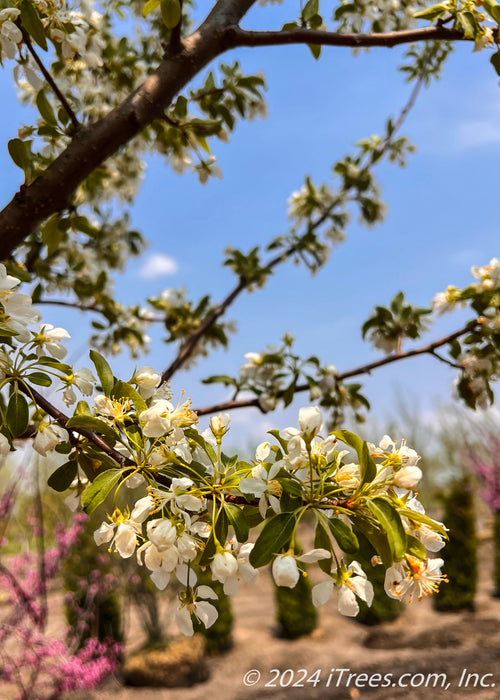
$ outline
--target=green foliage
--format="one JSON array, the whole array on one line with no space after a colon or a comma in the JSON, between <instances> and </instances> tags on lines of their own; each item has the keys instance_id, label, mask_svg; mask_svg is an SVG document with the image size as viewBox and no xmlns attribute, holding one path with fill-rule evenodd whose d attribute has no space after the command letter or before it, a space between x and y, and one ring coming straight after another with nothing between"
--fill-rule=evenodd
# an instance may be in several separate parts
<instances>
[{"instance_id":1,"label":"green foliage","mask_svg":"<svg viewBox=\"0 0 500 700\"><path fill-rule=\"evenodd\" d=\"M439 591L433 598L435 608L439 611L449 611L470 610L474 609L474 599L476 591L478 574L477 541L474 502L473 494L468 479L454 484L445 500L445 509L443 519L449 529L449 541L444 550L444 556L446 563L445 569L449 582L441 585Z\"/></svg>"},{"instance_id":2,"label":"green foliage","mask_svg":"<svg viewBox=\"0 0 500 700\"><path fill-rule=\"evenodd\" d=\"M295 639L311 633L317 627L317 611L312 602L312 589L308 575L301 575L297 584L294 588L290 588L274 585L276 606L276 617L278 625L278 632L279 636L289 639Z\"/></svg>"},{"instance_id":3,"label":"green foliage","mask_svg":"<svg viewBox=\"0 0 500 700\"><path fill-rule=\"evenodd\" d=\"M402 342L405 338L414 339L421 337L422 333L428 329L428 322L425 317L431 313L431 309L418 307L405 302L404 292L399 292L392 300L389 307L377 306L362 327L362 338L366 337L374 346L387 352L400 351Z\"/></svg>"}]
</instances>

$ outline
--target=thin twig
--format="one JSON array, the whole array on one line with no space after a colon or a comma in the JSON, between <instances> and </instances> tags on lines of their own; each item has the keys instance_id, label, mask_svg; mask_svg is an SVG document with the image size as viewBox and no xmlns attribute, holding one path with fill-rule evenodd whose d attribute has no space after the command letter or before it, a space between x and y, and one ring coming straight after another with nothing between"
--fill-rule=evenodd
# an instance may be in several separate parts
<instances>
[{"instance_id":1,"label":"thin twig","mask_svg":"<svg viewBox=\"0 0 500 700\"><path fill-rule=\"evenodd\" d=\"M21 585L15 576L4 564L0 562L0 573L6 576L10 580L11 584L33 621L36 626L41 625L41 620L40 615L33 603L33 600Z\"/></svg>"},{"instance_id":2,"label":"thin twig","mask_svg":"<svg viewBox=\"0 0 500 700\"><path fill-rule=\"evenodd\" d=\"M28 34L24 27L20 26L23 37L23 41L37 64L45 79L60 102L70 119L75 129L78 130L81 126L81 125L67 100L60 90L49 72L45 67L34 47Z\"/></svg>"},{"instance_id":3,"label":"thin twig","mask_svg":"<svg viewBox=\"0 0 500 700\"><path fill-rule=\"evenodd\" d=\"M478 326L478 322L475 319L459 330L440 339L423 346L397 354L390 355L370 363L368 363L336 375L336 380L340 382L353 377L371 373L375 369L401 360L420 355L428 354L442 361L446 361L441 357L436 355L435 350L468 333ZM235 409L250 407L256 407L265 412L260 406L258 397L255 398L229 401L194 410L199 416L212 414ZM301 384L296 386L295 393L298 393L310 390L309 384ZM281 390L276 396L279 399L283 397L285 390ZM457 369L461 366L446 362Z\"/></svg>"},{"instance_id":4,"label":"thin twig","mask_svg":"<svg viewBox=\"0 0 500 700\"><path fill-rule=\"evenodd\" d=\"M84 312L89 311L101 314L106 317L106 311L95 303L85 304L56 299L40 299L33 303L36 305L52 305L73 308ZM155 323L164 323L166 318L158 316L149 317L151 316L139 313L137 317L140 321Z\"/></svg>"}]
</instances>

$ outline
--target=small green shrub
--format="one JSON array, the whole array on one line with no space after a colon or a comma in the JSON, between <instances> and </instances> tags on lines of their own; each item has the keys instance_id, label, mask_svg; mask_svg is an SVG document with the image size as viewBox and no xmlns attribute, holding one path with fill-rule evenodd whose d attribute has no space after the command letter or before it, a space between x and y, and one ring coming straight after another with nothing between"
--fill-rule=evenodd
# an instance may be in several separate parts
<instances>
[{"instance_id":1,"label":"small green shrub","mask_svg":"<svg viewBox=\"0 0 500 700\"><path fill-rule=\"evenodd\" d=\"M274 585L277 610L278 635L285 638L294 639L311 633L317 627L317 611L312 602L312 588L307 575L301 575L297 585L292 589L285 587Z\"/></svg>"},{"instance_id":2,"label":"small green shrub","mask_svg":"<svg viewBox=\"0 0 500 700\"><path fill-rule=\"evenodd\" d=\"M386 593L384 588L385 576L385 568L382 566L372 566L371 561L372 556L376 553L369 541L360 533L356 532L359 543L359 552L352 558L360 563L367 576L368 580L372 583L374 591L374 596L372 604L370 607L363 601L357 598L360 609L355 621L367 626L371 626L395 620L404 610L403 604L399 601L389 597Z\"/></svg>"},{"instance_id":3,"label":"small green shrub","mask_svg":"<svg viewBox=\"0 0 500 700\"><path fill-rule=\"evenodd\" d=\"M454 484L445 500L445 508L443 520L449 529L449 539L443 551L443 558L445 562L443 569L449 579L449 583L443 583L433 599L435 609L439 611L450 611L473 610L477 583L477 539L474 500L470 484L467 479Z\"/></svg>"},{"instance_id":4,"label":"small green shrub","mask_svg":"<svg viewBox=\"0 0 500 700\"><path fill-rule=\"evenodd\" d=\"M206 651L210 654L220 654L232 648L233 644L233 640L232 636L234 619L232 611L230 598L224 593L223 586L220 582L212 581L209 569L199 575L198 579L200 584L208 585L214 590L219 599L210 601L217 609L219 614L217 619L213 625L207 629L202 623L195 629L205 637L206 643Z\"/></svg>"}]
</instances>

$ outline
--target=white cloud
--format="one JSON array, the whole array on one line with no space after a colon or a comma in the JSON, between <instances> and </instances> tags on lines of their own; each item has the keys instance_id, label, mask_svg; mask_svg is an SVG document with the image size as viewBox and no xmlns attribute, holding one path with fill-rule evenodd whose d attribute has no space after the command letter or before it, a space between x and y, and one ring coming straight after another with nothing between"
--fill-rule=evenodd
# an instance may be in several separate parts
<instances>
[{"instance_id":1,"label":"white cloud","mask_svg":"<svg viewBox=\"0 0 500 700\"><path fill-rule=\"evenodd\" d=\"M488 119L479 120L461 124L458 129L458 143L460 147L465 148L500 144L500 124L497 114Z\"/></svg>"},{"instance_id":2,"label":"white cloud","mask_svg":"<svg viewBox=\"0 0 500 700\"><path fill-rule=\"evenodd\" d=\"M178 270L178 264L176 260L164 254L156 253L148 256L144 263L141 267L139 271L140 276L144 278L154 277L169 276L175 274Z\"/></svg>"}]
</instances>

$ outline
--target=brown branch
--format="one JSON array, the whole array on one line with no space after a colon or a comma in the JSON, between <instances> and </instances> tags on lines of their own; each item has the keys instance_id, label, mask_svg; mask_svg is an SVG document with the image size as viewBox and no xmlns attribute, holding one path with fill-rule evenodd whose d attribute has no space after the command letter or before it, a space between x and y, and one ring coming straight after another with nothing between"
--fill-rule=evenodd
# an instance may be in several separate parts
<instances>
[{"instance_id":1,"label":"brown branch","mask_svg":"<svg viewBox=\"0 0 500 700\"><path fill-rule=\"evenodd\" d=\"M66 429L84 436L93 443L106 454L118 463L122 468L130 466L137 466L133 462L108 445L103 438L93 431L82 427L72 427ZM18 382L18 388L26 395L34 400L38 406L54 419L59 425L65 428L69 418L52 404L36 390L31 386L29 386L22 382Z\"/></svg>"},{"instance_id":2,"label":"brown branch","mask_svg":"<svg viewBox=\"0 0 500 700\"><path fill-rule=\"evenodd\" d=\"M404 352L387 356L375 361L352 369L336 375L336 380L340 382L353 377L371 373L375 369L401 360L420 355L428 354L442 361L446 360L436 355L435 350L472 331L479 325L477 320L473 320L455 332L423 346ZM255 407L264 412L260 406L258 397L253 398L223 402L210 406L193 410L200 416L207 415L242 408L251 407ZM295 393L298 393L310 390L309 384L301 384L296 386ZM285 390L282 390L275 395L279 399L283 397ZM445 361L453 367L461 367Z\"/></svg>"},{"instance_id":3,"label":"brown branch","mask_svg":"<svg viewBox=\"0 0 500 700\"><path fill-rule=\"evenodd\" d=\"M298 28L288 31L255 31L245 30L238 27L232 27L228 32L229 41L232 47L251 47L278 46L300 44L358 48L365 47L384 47L391 48L397 45L425 41L453 41L468 40L461 29L449 29L441 26L429 27L409 30L370 34L342 33Z\"/></svg>"},{"instance_id":4,"label":"brown branch","mask_svg":"<svg viewBox=\"0 0 500 700\"><path fill-rule=\"evenodd\" d=\"M63 300L53 299L40 299L33 303L35 306L40 305L48 305L61 306L76 309L84 312L89 311L101 314L101 315L106 316L105 310L93 303L87 305ZM138 319L145 322L156 323L165 323L165 318L157 316L151 317L139 314Z\"/></svg>"},{"instance_id":5,"label":"brown branch","mask_svg":"<svg viewBox=\"0 0 500 700\"><path fill-rule=\"evenodd\" d=\"M68 115L72 123L75 130L79 129L81 125L64 95L60 90L52 76L46 68L32 44L30 37L26 30L20 25L18 25L22 33L24 42L47 82Z\"/></svg>"},{"instance_id":6,"label":"brown branch","mask_svg":"<svg viewBox=\"0 0 500 700\"><path fill-rule=\"evenodd\" d=\"M208 64L215 58L231 48L227 40L227 28L237 24L256 0L218 0L204 22L188 37L183 40L181 49L176 53L168 52L155 71L146 78L143 84L100 120L88 126L78 129L69 145L40 176L28 185L23 185L13 198L0 213L0 260L7 259L20 243L37 230L42 222L50 216L67 208L76 189L94 170L158 118L162 118L164 110L169 106L176 95Z\"/></svg>"},{"instance_id":7,"label":"brown branch","mask_svg":"<svg viewBox=\"0 0 500 700\"><path fill-rule=\"evenodd\" d=\"M42 222L50 216L67 208L76 189L99 166L141 132L157 118L161 119L165 110L172 102L175 96L213 59L227 51L242 46L259 46L304 43L340 46L390 46L417 41L438 40L464 40L463 31L437 27L370 35L340 34L299 29L291 32L251 32L240 29L237 25L256 0L218 0L205 20L197 30L183 40L178 52L168 51L159 66L142 84L121 103L100 120L89 126L79 128L68 146L41 175L31 183L22 187L0 213L0 259L6 259L24 239L37 230Z\"/></svg>"}]
</instances>

